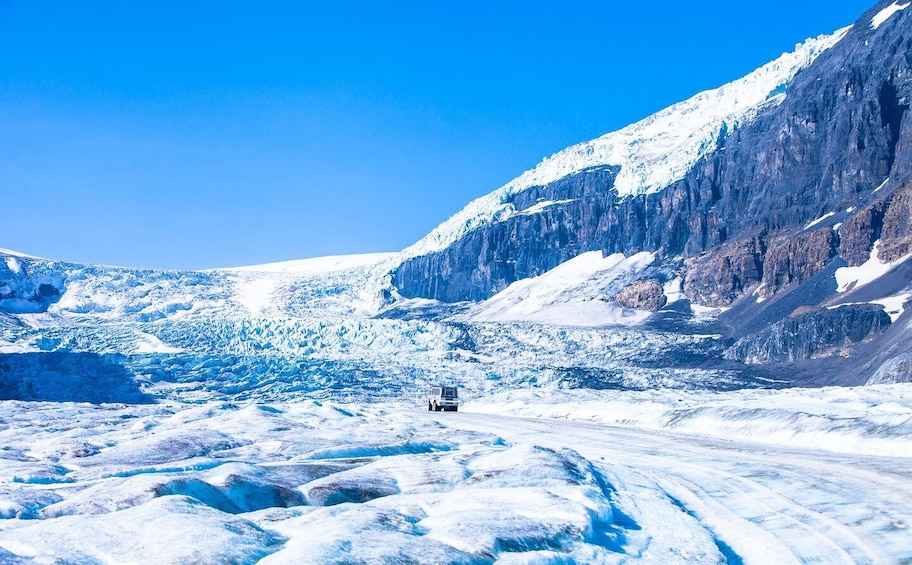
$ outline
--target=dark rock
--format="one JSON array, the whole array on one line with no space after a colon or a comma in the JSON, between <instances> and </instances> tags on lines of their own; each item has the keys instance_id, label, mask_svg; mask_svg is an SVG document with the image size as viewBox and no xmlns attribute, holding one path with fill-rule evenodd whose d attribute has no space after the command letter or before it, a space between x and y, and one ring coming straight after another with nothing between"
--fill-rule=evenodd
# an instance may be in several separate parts
<instances>
[{"instance_id":1,"label":"dark rock","mask_svg":"<svg viewBox=\"0 0 912 565\"><path fill-rule=\"evenodd\" d=\"M849 354L844 349L851 345L864 342L878 335L891 324L890 318L879 305L848 305L833 309L820 309L799 314L778 322L765 330L738 340L724 355L726 359L742 361L757 364L778 363L832 356L836 354Z\"/></svg>"},{"instance_id":2,"label":"dark rock","mask_svg":"<svg viewBox=\"0 0 912 565\"><path fill-rule=\"evenodd\" d=\"M909 183L901 190L896 193L890 198L890 202L883 216L883 224L880 236L881 241L878 251L878 256L881 261L888 262L893 262L912 252L912 183Z\"/></svg>"},{"instance_id":3,"label":"dark rock","mask_svg":"<svg viewBox=\"0 0 912 565\"><path fill-rule=\"evenodd\" d=\"M761 280L763 269L764 242L760 236L748 239L732 242L721 246L702 256L690 259L687 263L687 272L684 284L684 291L692 299L701 304L714 307L728 306L750 288L755 287Z\"/></svg>"},{"instance_id":4,"label":"dark rock","mask_svg":"<svg viewBox=\"0 0 912 565\"><path fill-rule=\"evenodd\" d=\"M772 241L764 257L763 270L763 283L758 293L761 298L768 299L789 285L803 283L821 272L837 254L836 249L837 238L831 228L823 228L817 230L792 236L782 236Z\"/></svg>"},{"instance_id":5,"label":"dark rock","mask_svg":"<svg viewBox=\"0 0 912 565\"><path fill-rule=\"evenodd\" d=\"M880 236L883 224L885 205L882 201L874 205L869 206L859 211L853 216L846 220L839 229L840 242L839 249L840 255L847 261L850 266L857 266L862 264L870 258L870 252L874 243Z\"/></svg>"},{"instance_id":6,"label":"dark rock","mask_svg":"<svg viewBox=\"0 0 912 565\"><path fill-rule=\"evenodd\" d=\"M647 279L637 281L621 290L615 297L615 301L623 307L654 312L660 310L667 302L662 283L656 279Z\"/></svg>"}]
</instances>

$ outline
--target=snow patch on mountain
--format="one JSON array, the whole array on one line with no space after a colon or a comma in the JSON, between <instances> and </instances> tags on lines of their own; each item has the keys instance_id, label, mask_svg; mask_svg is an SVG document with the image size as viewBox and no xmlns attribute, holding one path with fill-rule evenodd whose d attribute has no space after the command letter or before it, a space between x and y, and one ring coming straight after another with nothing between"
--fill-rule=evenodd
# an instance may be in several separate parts
<instances>
[{"instance_id":1,"label":"snow patch on mountain","mask_svg":"<svg viewBox=\"0 0 912 565\"><path fill-rule=\"evenodd\" d=\"M871 29L877 29L891 17L896 13L909 7L911 3L900 4L897 0L894 3L877 13L871 20Z\"/></svg>"},{"instance_id":2,"label":"snow patch on mountain","mask_svg":"<svg viewBox=\"0 0 912 565\"><path fill-rule=\"evenodd\" d=\"M261 316L267 311L272 304L272 296L276 289L276 281L268 278L255 278L253 279L241 279L237 280L234 286L235 292L234 299L246 308L252 316Z\"/></svg>"},{"instance_id":3,"label":"snow patch on mountain","mask_svg":"<svg viewBox=\"0 0 912 565\"><path fill-rule=\"evenodd\" d=\"M804 227L804 230L808 230L813 227L817 225L831 217L835 216L835 212L830 212L825 214L810 222Z\"/></svg>"},{"instance_id":4,"label":"snow patch on mountain","mask_svg":"<svg viewBox=\"0 0 912 565\"><path fill-rule=\"evenodd\" d=\"M883 276L910 258L912 254L903 257L894 262L886 263L881 262L878 256L878 248L880 241L878 240L873 246L869 259L861 265L854 267L845 267L837 269L835 273L837 285L837 291L841 293L859 288L868 284Z\"/></svg>"},{"instance_id":5,"label":"snow patch on mountain","mask_svg":"<svg viewBox=\"0 0 912 565\"><path fill-rule=\"evenodd\" d=\"M14 256L10 256L5 258L5 262L9 270L14 274L20 274L22 269L22 268L18 260Z\"/></svg>"},{"instance_id":6,"label":"snow patch on mountain","mask_svg":"<svg viewBox=\"0 0 912 565\"><path fill-rule=\"evenodd\" d=\"M658 192L683 177L699 159L717 148L720 140L754 118L762 108L781 103L787 87L798 72L810 65L818 56L841 40L849 30L848 26L832 34L806 40L795 49L740 79L716 89L703 92L622 129L587 142L572 146L545 159L534 168L494 191L473 201L418 242L401 253L401 260L428 254L444 249L467 233L487 223L499 221L515 213L511 200L516 194L534 186L541 186L592 167L610 165L621 166L614 187L622 198Z\"/></svg>"}]
</instances>

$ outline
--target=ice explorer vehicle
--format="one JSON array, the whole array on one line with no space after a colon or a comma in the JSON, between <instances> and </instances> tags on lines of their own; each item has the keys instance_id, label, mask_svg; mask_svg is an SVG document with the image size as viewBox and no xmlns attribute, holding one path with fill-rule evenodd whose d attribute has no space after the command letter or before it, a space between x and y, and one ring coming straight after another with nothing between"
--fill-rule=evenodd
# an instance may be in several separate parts
<instances>
[{"instance_id":1,"label":"ice explorer vehicle","mask_svg":"<svg viewBox=\"0 0 912 565\"><path fill-rule=\"evenodd\" d=\"M428 396L428 411L458 411L458 390L456 386L446 386L441 385L431 387Z\"/></svg>"}]
</instances>

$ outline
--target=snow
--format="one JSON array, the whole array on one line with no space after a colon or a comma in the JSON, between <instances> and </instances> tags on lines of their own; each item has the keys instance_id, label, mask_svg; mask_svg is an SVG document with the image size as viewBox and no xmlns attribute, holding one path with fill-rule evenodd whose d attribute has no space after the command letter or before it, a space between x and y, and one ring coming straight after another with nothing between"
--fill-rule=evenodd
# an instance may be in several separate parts
<instances>
[{"instance_id":1,"label":"snow","mask_svg":"<svg viewBox=\"0 0 912 565\"><path fill-rule=\"evenodd\" d=\"M181 349L167 345L155 336L147 333L139 333L134 352L139 354L162 353L178 353L184 351Z\"/></svg>"},{"instance_id":2,"label":"snow","mask_svg":"<svg viewBox=\"0 0 912 565\"><path fill-rule=\"evenodd\" d=\"M473 201L400 255L398 261L439 251L447 247L467 233L488 223L501 221L516 213L511 201L516 194L534 186L541 186L592 167L609 165L621 167L613 185L621 197L631 197L660 191L683 177L699 159L716 149L721 138L752 120L763 108L780 103L785 98L782 93L797 73L808 66L822 53L840 41L850 28L843 28L835 33L807 40L795 49L740 79L716 89L703 92L622 129L565 149L545 159L535 167L487 195Z\"/></svg>"},{"instance_id":3,"label":"snow","mask_svg":"<svg viewBox=\"0 0 912 565\"><path fill-rule=\"evenodd\" d=\"M889 272L897 266L909 259L912 255L908 255L893 262L887 263L881 262L878 257L878 247L880 242L878 241L873 246L869 259L864 264L854 267L845 267L837 269L835 274L837 285L837 291L841 293L859 288L868 284L876 280Z\"/></svg>"},{"instance_id":4,"label":"snow","mask_svg":"<svg viewBox=\"0 0 912 565\"><path fill-rule=\"evenodd\" d=\"M1 401L0 445L0 562L158 562L318 563L335 562L535 563L539 562L626 563L904 562L912 558L908 524L912 518L912 488L907 471L912 452L912 385L879 385L871 387L717 393L672 391L506 391L493 396L468 398L459 413L438 413L381 403L363 406L311 401L268 403L163 403L144 405Z\"/></svg>"},{"instance_id":5,"label":"snow","mask_svg":"<svg viewBox=\"0 0 912 565\"><path fill-rule=\"evenodd\" d=\"M875 189L873 192L877 192L886 186L890 179L888 178L887 178L876 188Z\"/></svg>"},{"instance_id":6,"label":"snow","mask_svg":"<svg viewBox=\"0 0 912 565\"><path fill-rule=\"evenodd\" d=\"M895 322L904 313L905 305L912 297L912 293L903 293L872 301L873 304L879 304L883 306L885 311L891 318L891 322Z\"/></svg>"},{"instance_id":7,"label":"snow","mask_svg":"<svg viewBox=\"0 0 912 565\"><path fill-rule=\"evenodd\" d=\"M370 254L363 254L330 256L257 265L229 268L217 269L217 271L234 272L254 272L287 273L302 275L315 275L343 271L361 267L371 266L393 258L396 253L372 253Z\"/></svg>"},{"instance_id":8,"label":"snow","mask_svg":"<svg viewBox=\"0 0 912 565\"><path fill-rule=\"evenodd\" d=\"M588 327L612 322L612 313L598 310L615 291L657 268L651 254L605 256L586 253L480 303L434 319L380 319L371 298L386 276L381 262L321 274L257 271L170 272L88 266L22 258L23 275L60 280L65 296L47 312L0 315L0 349L20 353L3 357L0 390L25 399L0 401L0 562L308 563L345 562L661 563L788 562L894 562L912 559L908 530L895 525L912 523L912 489L907 472L912 446L912 385L879 385L855 389L739 390L759 384L727 370L678 367L680 358L720 354L726 344L717 336L659 332L643 326ZM459 382L462 405L456 414L423 411L429 382ZM683 299L679 277L664 284L669 299ZM435 308L437 303L418 300L410 307ZM487 315L508 321L472 321Z\"/></svg>"},{"instance_id":9,"label":"snow","mask_svg":"<svg viewBox=\"0 0 912 565\"><path fill-rule=\"evenodd\" d=\"M679 432L773 445L821 449L844 453L892 457L912 457L912 421L912 384L876 387L831 387L816 389L757 389L722 392L690 391L588 391L574 390L552 391L517 390L498 393L464 406L464 411L564 420L568 419L622 427Z\"/></svg>"},{"instance_id":10,"label":"snow","mask_svg":"<svg viewBox=\"0 0 912 565\"><path fill-rule=\"evenodd\" d=\"M871 21L871 29L876 30L885 22L896 13L909 7L910 3L899 4L898 0L889 6L883 9L874 16Z\"/></svg>"},{"instance_id":11,"label":"snow","mask_svg":"<svg viewBox=\"0 0 912 565\"><path fill-rule=\"evenodd\" d=\"M261 316L272 304L272 296L276 290L276 280L265 278L258 278L256 279L237 279L235 285L235 290L234 299L246 308L252 316Z\"/></svg>"},{"instance_id":12,"label":"snow","mask_svg":"<svg viewBox=\"0 0 912 565\"><path fill-rule=\"evenodd\" d=\"M603 257L601 252L595 251L582 254L539 276L516 281L494 296L472 307L464 314L457 316L457 320L477 322L531 322L570 326L593 327L611 325L635 325L645 320L650 313L623 308L608 298L636 279L636 275L653 263L655 255L644 251L628 258L621 253Z\"/></svg>"},{"instance_id":13,"label":"snow","mask_svg":"<svg viewBox=\"0 0 912 565\"><path fill-rule=\"evenodd\" d=\"M804 228L804 230L807 230L814 226L819 224L829 218L836 214L833 212L829 212L807 224Z\"/></svg>"},{"instance_id":14,"label":"snow","mask_svg":"<svg viewBox=\"0 0 912 565\"><path fill-rule=\"evenodd\" d=\"M573 199L563 199L565 200L547 201L541 201L532 206L517 212L516 215L532 215L540 213L553 206L573 202Z\"/></svg>"},{"instance_id":15,"label":"snow","mask_svg":"<svg viewBox=\"0 0 912 565\"><path fill-rule=\"evenodd\" d=\"M21 273L22 268L18 260L13 256L7 256L5 260L7 267L12 273L17 274Z\"/></svg>"},{"instance_id":16,"label":"snow","mask_svg":"<svg viewBox=\"0 0 912 565\"><path fill-rule=\"evenodd\" d=\"M683 278L677 277L670 280L663 285L663 293L666 298L666 305L672 304L686 298L686 297L683 291Z\"/></svg>"},{"instance_id":17,"label":"snow","mask_svg":"<svg viewBox=\"0 0 912 565\"><path fill-rule=\"evenodd\" d=\"M3 248L0 248L0 254L16 257L36 259L40 258L35 256L30 255L20 252Z\"/></svg>"}]
</instances>

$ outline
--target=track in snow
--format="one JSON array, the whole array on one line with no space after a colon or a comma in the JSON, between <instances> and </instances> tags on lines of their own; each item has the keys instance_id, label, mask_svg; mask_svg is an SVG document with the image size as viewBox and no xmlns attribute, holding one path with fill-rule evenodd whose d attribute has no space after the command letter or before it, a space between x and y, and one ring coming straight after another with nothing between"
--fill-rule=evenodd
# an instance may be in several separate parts
<instances>
[{"instance_id":1,"label":"track in snow","mask_svg":"<svg viewBox=\"0 0 912 565\"><path fill-rule=\"evenodd\" d=\"M604 474L628 502L619 501L623 510L627 505L644 532L656 535L663 531L662 525L649 522L664 519L658 514L637 510L641 498L663 496L701 524L710 533L729 562L760 563L818 562L835 563L883 563L912 561L912 473L907 459L847 455L720 440L701 436L631 429L576 422L562 422L465 413L432 418L452 428L498 434L512 444L529 443L552 448L569 447L600 466Z\"/></svg>"}]
</instances>

